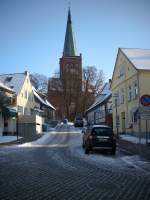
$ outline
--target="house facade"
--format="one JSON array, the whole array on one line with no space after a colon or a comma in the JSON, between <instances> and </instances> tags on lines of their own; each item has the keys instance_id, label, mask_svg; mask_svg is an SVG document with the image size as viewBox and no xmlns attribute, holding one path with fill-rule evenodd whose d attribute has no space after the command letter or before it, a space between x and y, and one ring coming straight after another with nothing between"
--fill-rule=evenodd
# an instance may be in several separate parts
<instances>
[{"instance_id":1,"label":"house facade","mask_svg":"<svg viewBox=\"0 0 150 200\"><path fill-rule=\"evenodd\" d=\"M105 83L105 84L97 96L95 101L86 111L87 120L89 124L104 124L112 127L112 101L110 87L110 83Z\"/></svg>"},{"instance_id":2,"label":"house facade","mask_svg":"<svg viewBox=\"0 0 150 200\"><path fill-rule=\"evenodd\" d=\"M0 135L3 135L8 133L9 132L15 133L16 131L16 120L17 112L15 108L13 108L13 104L16 97L14 90L13 90L5 85L0 81Z\"/></svg>"},{"instance_id":3,"label":"house facade","mask_svg":"<svg viewBox=\"0 0 150 200\"><path fill-rule=\"evenodd\" d=\"M25 71L24 73L18 73L10 74L0 75L0 81L15 92L16 96L15 95L15 100L11 106L17 111L17 115L15 118L14 116L13 125L10 126L14 128L9 129L10 123L9 121L8 123L8 117L6 114L6 122L3 123L9 127L4 127L8 129L7 134L16 134L17 131L19 135L20 135L24 137L29 137L33 134L42 132L42 127L45 122L45 116L40 113L42 111L43 113L46 112L41 110L41 102L37 102L37 97L35 96L35 92L33 89L32 84L30 80L30 77L29 72ZM43 100L44 104L52 110L54 110L54 107L45 99L46 100ZM40 107L40 111L36 111L38 107ZM40 96L41 100L42 102L42 99Z\"/></svg>"},{"instance_id":4,"label":"house facade","mask_svg":"<svg viewBox=\"0 0 150 200\"><path fill-rule=\"evenodd\" d=\"M150 119L149 115L150 115L149 105L144 107L141 103L141 97L144 95L150 95L150 50L140 49L130 49L120 48L118 51L117 57L113 73L112 80L111 88L112 92L113 112L113 125L115 133L125 133L137 135L141 137L150 131Z\"/></svg>"}]
</instances>

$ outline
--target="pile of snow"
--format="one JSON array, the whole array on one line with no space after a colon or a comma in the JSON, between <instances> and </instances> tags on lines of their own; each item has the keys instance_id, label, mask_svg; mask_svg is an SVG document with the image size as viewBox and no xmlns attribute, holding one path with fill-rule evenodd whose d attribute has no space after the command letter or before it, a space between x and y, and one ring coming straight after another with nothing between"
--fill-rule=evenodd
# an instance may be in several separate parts
<instances>
[{"instance_id":1,"label":"pile of snow","mask_svg":"<svg viewBox=\"0 0 150 200\"><path fill-rule=\"evenodd\" d=\"M140 140L138 137L137 137L129 135L120 135L121 140L122 139L136 144L141 143L142 144L146 144L146 139L141 138ZM149 144L150 140L149 138L148 142Z\"/></svg>"},{"instance_id":2,"label":"pile of snow","mask_svg":"<svg viewBox=\"0 0 150 200\"><path fill-rule=\"evenodd\" d=\"M6 143L10 142L15 141L17 140L17 136L0 136L0 143ZM19 139L21 138L20 136Z\"/></svg>"},{"instance_id":3,"label":"pile of snow","mask_svg":"<svg viewBox=\"0 0 150 200\"><path fill-rule=\"evenodd\" d=\"M42 145L46 144L47 140L49 140L50 136L50 134L57 134L54 132L50 132L52 133L46 132L45 132L44 136L43 136L35 141L26 143L19 145L17 146L22 147L30 147L36 145Z\"/></svg>"}]
</instances>

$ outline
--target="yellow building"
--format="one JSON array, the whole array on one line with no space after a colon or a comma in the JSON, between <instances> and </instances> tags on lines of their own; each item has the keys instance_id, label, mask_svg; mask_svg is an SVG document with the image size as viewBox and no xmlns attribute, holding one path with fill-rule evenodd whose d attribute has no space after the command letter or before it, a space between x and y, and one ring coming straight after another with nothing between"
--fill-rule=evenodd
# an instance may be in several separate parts
<instances>
[{"instance_id":1,"label":"yellow building","mask_svg":"<svg viewBox=\"0 0 150 200\"><path fill-rule=\"evenodd\" d=\"M113 123L114 131L120 133L128 133L144 137L146 132L150 132L150 109L149 111L150 106L148 106L150 102L150 97L148 96L148 100L149 102L146 107L142 105L140 100L143 95L147 95L150 95L150 50L142 49L135 49L119 48L114 69L113 73L111 86L113 102Z\"/></svg>"}]
</instances>

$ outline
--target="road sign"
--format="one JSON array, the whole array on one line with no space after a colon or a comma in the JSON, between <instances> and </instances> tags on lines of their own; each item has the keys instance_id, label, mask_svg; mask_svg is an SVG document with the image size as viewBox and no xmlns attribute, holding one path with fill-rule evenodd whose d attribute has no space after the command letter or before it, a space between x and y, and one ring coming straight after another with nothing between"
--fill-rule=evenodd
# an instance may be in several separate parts
<instances>
[{"instance_id":1,"label":"road sign","mask_svg":"<svg viewBox=\"0 0 150 200\"><path fill-rule=\"evenodd\" d=\"M143 95L142 97L141 95L140 101L143 106L150 106L150 95Z\"/></svg>"}]
</instances>

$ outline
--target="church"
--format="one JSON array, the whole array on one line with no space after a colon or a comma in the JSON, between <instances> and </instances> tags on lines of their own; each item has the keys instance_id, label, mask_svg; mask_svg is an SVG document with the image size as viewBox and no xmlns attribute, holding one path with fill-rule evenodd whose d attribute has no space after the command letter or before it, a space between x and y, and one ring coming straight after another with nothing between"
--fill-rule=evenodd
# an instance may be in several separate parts
<instances>
[{"instance_id":1,"label":"church","mask_svg":"<svg viewBox=\"0 0 150 200\"><path fill-rule=\"evenodd\" d=\"M82 103L82 55L77 53L75 38L72 25L71 12L69 7L68 14L67 23L65 37L64 45L63 54L59 61L60 69L59 75L56 77L52 77L49 79L48 88L48 97L51 101L51 103L55 106L56 110L56 118L58 119L62 119L66 117L70 120L75 120L73 119L77 116L83 116Z\"/></svg>"}]
</instances>

